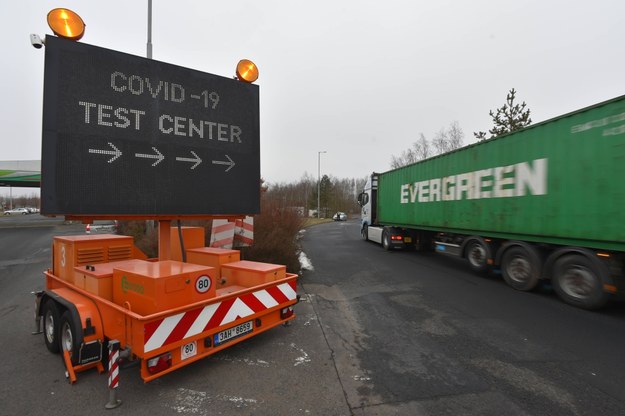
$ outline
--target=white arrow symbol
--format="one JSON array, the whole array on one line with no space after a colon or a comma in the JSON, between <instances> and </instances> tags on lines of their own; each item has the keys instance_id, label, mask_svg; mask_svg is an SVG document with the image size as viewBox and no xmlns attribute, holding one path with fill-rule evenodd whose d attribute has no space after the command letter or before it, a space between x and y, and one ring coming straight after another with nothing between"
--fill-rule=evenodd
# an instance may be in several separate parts
<instances>
[{"instance_id":1,"label":"white arrow symbol","mask_svg":"<svg viewBox=\"0 0 625 416\"><path fill-rule=\"evenodd\" d=\"M164 159L164 156L154 147L151 148L158 154L152 154L154 155L147 154L135 153L135 157L141 158L156 159L158 159L151 166L155 166L159 163Z\"/></svg>"},{"instance_id":2,"label":"white arrow symbol","mask_svg":"<svg viewBox=\"0 0 625 416\"><path fill-rule=\"evenodd\" d=\"M190 151L190 152L194 157L195 158L191 158L177 157L176 158L177 161L190 162L195 162L195 163L191 168L191 169L195 169L202 161L199 157L194 151Z\"/></svg>"},{"instance_id":3,"label":"white arrow symbol","mask_svg":"<svg viewBox=\"0 0 625 416\"><path fill-rule=\"evenodd\" d=\"M110 142L108 142L109 146L110 146L115 150L105 150L93 149L89 149L89 153L98 154L112 155L115 157L112 157L109 161L108 159L108 163L111 163L121 156L122 156L122 152L114 145Z\"/></svg>"},{"instance_id":4,"label":"white arrow symbol","mask_svg":"<svg viewBox=\"0 0 625 416\"><path fill-rule=\"evenodd\" d=\"M235 165L235 162L227 155L224 156L230 161L221 161L213 160L212 162L213 164L222 165L226 165L230 166L224 171L227 172L232 169Z\"/></svg>"}]
</instances>

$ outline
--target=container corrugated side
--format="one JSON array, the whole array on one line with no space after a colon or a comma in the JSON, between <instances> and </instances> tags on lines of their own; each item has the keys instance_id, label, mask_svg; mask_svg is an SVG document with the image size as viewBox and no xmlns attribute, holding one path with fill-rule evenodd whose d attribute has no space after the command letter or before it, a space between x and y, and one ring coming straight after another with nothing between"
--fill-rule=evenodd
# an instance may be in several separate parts
<instances>
[{"instance_id":1,"label":"container corrugated side","mask_svg":"<svg viewBox=\"0 0 625 416\"><path fill-rule=\"evenodd\" d=\"M378 222L383 224L513 238L602 248L625 249L625 107L625 96L530 127L515 133L490 140L379 175ZM458 193L458 186L444 186L450 181L473 185L468 190ZM444 195L452 195L446 201Z\"/></svg>"}]
</instances>

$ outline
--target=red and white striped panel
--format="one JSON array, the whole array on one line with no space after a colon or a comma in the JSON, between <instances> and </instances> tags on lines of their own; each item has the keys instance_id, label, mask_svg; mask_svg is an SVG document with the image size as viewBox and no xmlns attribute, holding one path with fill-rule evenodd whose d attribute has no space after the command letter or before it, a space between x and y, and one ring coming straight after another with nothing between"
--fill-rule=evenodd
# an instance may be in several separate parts
<instances>
[{"instance_id":1,"label":"red and white striped panel","mask_svg":"<svg viewBox=\"0 0 625 416\"><path fill-rule=\"evenodd\" d=\"M227 220L221 219L217 219L212 222L211 236L211 240L210 247L214 247L227 249L231 249L233 244L234 234L235 222L230 222Z\"/></svg>"},{"instance_id":2,"label":"red and white striped panel","mask_svg":"<svg viewBox=\"0 0 625 416\"><path fill-rule=\"evenodd\" d=\"M252 216L247 216L243 219L239 219L235 221L234 238L233 247L237 248L242 247L247 247L253 245L254 239L254 222Z\"/></svg>"},{"instance_id":3,"label":"red and white striped panel","mask_svg":"<svg viewBox=\"0 0 625 416\"><path fill-rule=\"evenodd\" d=\"M144 328L144 349L145 353L199 334L205 331L226 325L238 319L247 317L279 305L296 299L296 281L293 280L282 284L202 307L155 321L147 323Z\"/></svg>"}]
</instances>

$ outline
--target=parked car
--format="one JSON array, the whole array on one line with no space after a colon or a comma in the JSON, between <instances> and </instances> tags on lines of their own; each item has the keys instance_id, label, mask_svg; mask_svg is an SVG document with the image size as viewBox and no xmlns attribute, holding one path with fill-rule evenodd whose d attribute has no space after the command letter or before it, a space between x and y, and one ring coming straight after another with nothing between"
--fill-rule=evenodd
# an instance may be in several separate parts
<instances>
[{"instance_id":1,"label":"parked car","mask_svg":"<svg viewBox=\"0 0 625 416\"><path fill-rule=\"evenodd\" d=\"M335 221L346 221L347 219L347 215L343 212L338 212L334 214L333 219Z\"/></svg>"},{"instance_id":2,"label":"parked car","mask_svg":"<svg viewBox=\"0 0 625 416\"><path fill-rule=\"evenodd\" d=\"M26 215L30 213L28 209L24 208L17 208L13 209L4 211L4 215Z\"/></svg>"},{"instance_id":3,"label":"parked car","mask_svg":"<svg viewBox=\"0 0 625 416\"><path fill-rule=\"evenodd\" d=\"M93 222L93 224L86 224L85 229L86 234L94 233L115 233L117 230L117 221L109 220L98 220Z\"/></svg>"}]
</instances>

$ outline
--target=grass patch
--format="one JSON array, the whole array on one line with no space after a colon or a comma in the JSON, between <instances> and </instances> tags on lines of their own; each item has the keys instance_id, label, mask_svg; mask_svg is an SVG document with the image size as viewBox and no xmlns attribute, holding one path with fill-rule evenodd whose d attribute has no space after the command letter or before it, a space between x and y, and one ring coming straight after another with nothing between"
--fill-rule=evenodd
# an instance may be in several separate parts
<instances>
[{"instance_id":1,"label":"grass patch","mask_svg":"<svg viewBox=\"0 0 625 416\"><path fill-rule=\"evenodd\" d=\"M330 222L334 221L331 219L323 218L319 219L315 218L305 218L303 222L303 228L304 228L324 223Z\"/></svg>"}]
</instances>

